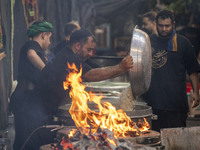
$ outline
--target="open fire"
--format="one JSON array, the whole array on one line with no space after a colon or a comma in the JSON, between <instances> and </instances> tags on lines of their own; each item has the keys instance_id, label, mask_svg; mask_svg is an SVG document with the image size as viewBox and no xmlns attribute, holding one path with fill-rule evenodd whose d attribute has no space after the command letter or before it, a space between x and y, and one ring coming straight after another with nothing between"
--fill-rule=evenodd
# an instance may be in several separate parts
<instances>
[{"instance_id":1,"label":"open fire","mask_svg":"<svg viewBox=\"0 0 200 150\"><path fill-rule=\"evenodd\" d=\"M83 135L88 136L84 138L89 138L95 140L99 139L103 140L105 144L109 143L113 145L117 145L116 139L126 137L133 137L142 135L143 133L147 133L150 128L149 124L145 119L137 123L137 124L130 119L122 109L117 110L111 103L107 102L102 103L101 100L103 97L103 95L98 96L91 92L85 91L86 86L83 85L81 76L82 74L82 67L79 72L75 65L76 64L68 65L70 71L69 75L66 77L66 81L62 82L65 90L70 89L70 96L72 99L72 103L69 111L71 116L75 123L78 130L73 129L68 135L68 139L75 135L78 131ZM91 110L88 106L88 102L93 102L97 105L97 110ZM104 130L112 131L113 135L110 139L104 131ZM68 140L63 139L62 144L66 142L68 146L71 146Z\"/></svg>"},{"instance_id":2,"label":"open fire","mask_svg":"<svg viewBox=\"0 0 200 150\"><path fill-rule=\"evenodd\" d=\"M136 150L134 149L140 150L144 150L144 148L148 149L149 150L156 150L146 145L140 145L136 144L137 140L138 139L135 139L140 137L144 139L145 135L148 140L150 138L146 136L152 131L143 132L143 135L138 137L132 137L133 139L129 140L131 139L122 138L114 139L113 132L107 129L102 129L98 128L97 133L91 133L90 131L88 135L82 133L77 129L75 129L75 127L67 127L62 130L59 131L57 137L57 142L50 145L48 146L51 146L51 150L53 149L56 150L83 150L87 149L94 150ZM70 132L72 128L74 133L73 136L69 136ZM40 150L47 150L47 147L42 147L44 148ZM141 140L142 139L138 140L140 142Z\"/></svg>"}]
</instances>

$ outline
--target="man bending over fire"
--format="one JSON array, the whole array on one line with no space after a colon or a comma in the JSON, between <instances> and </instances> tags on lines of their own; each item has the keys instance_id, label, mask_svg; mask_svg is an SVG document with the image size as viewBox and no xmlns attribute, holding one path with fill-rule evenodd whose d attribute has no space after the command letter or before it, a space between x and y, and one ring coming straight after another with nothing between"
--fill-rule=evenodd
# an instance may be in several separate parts
<instances>
[{"instance_id":1,"label":"man bending over fire","mask_svg":"<svg viewBox=\"0 0 200 150\"><path fill-rule=\"evenodd\" d=\"M29 127L26 127L27 130L32 131L42 126L45 127L45 125L52 124L52 116L56 115L58 106L66 102L70 103L69 95L69 91L65 91L63 87L63 82L66 78L70 71L67 64L75 63L78 70L82 69L82 79L86 81L99 81L111 78L119 75L126 72L133 67L133 60L130 55L125 57L118 65L92 69L92 67L88 65L85 61L92 55L92 51L94 48L94 37L88 30L83 29L75 31L71 36L70 39L70 47L67 47L60 52L52 61L48 63L42 71L38 86L34 92L30 94L29 100L32 100L33 105L29 106L24 110L24 114L27 119L26 122L21 122L23 126L28 122L33 122L33 124L29 123ZM32 137L24 144L25 149L38 149L40 145L49 144L49 140L45 140L44 138L48 137L48 139L53 136L47 136L51 134L43 128L37 132L36 131ZM41 109L34 109L34 107L38 107ZM30 132L25 131L29 134Z\"/></svg>"},{"instance_id":2,"label":"man bending over fire","mask_svg":"<svg viewBox=\"0 0 200 150\"><path fill-rule=\"evenodd\" d=\"M133 61L131 56L130 55L126 57L122 60L120 64L113 66L92 69L85 61L86 60L92 55L92 51L94 47L94 41L93 43L94 37L88 30L83 29L75 31L71 36L70 41L70 47L71 48L67 47L61 51L61 52L50 64L46 66L42 72L41 80L40 82L42 94L46 103L46 106L53 107L47 109L51 111L56 111L57 107L54 106L59 106L62 102L66 102L66 96L65 92L63 88L63 81L65 81L69 71L67 64L68 63L70 64L75 63L76 67L80 70L80 67L82 67L82 79L86 81L99 81L111 78L127 71L131 68L133 67Z\"/></svg>"}]
</instances>

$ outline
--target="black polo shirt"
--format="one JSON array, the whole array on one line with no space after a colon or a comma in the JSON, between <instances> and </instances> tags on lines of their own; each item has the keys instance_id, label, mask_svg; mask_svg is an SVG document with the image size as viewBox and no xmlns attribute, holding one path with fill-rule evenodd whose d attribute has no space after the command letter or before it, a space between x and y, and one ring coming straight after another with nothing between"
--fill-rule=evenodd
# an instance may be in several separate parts
<instances>
[{"instance_id":1,"label":"black polo shirt","mask_svg":"<svg viewBox=\"0 0 200 150\"><path fill-rule=\"evenodd\" d=\"M67 64L69 63L70 64L75 63L75 64L79 71L80 71L80 67L82 67L82 75L83 75L91 69L92 69L88 64L83 61L80 57L73 53L73 52L69 47L65 47L61 52L57 54L55 58L54 58L46 65L42 71L41 76L39 82L39 89L45 103L45 107L48 106L48 110L53 111L51 110L56 110L58 106L62 104L70 101L69 96L69 90L65 91L63 87L63 81L66 81L66 78L70 71Z\"/></svg>"},{"instance_id":2,"label":"black polo shirt","mask_svg":"<svg viewBox=\"0 0 200 150\"><path fill-rule=\"evenodd\" d=\"M27 56L27 51L31 49L34 50L44 63L46 63L46 60L43 52L42 49L39 44L35 41L27 41L21 49L19 58L18 71L18 81L21 80L25 80L23 79L30 81L35 84L36 84L37 81L39 77L41 71L34 66L30 61Z\"/></svg>"}]
</instances>

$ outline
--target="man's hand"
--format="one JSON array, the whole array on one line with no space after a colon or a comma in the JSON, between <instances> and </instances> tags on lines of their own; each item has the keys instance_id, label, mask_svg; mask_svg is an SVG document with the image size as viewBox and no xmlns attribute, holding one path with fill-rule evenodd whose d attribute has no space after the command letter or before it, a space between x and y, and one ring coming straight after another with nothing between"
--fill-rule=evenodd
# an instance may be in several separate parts
<instances>
[{"instance_id":1,"label":"man's hand","mask_svg":"<svg viewBox=\"0 0 200 150\"><path fill-rule=\"evenodd\" d=\"M123 59L120 63L119 65L120 69L125 70L123 71L128 71L129 69L133 68L134 65L132 64L134 64L132 56L129 55L124 58Z\"/></svg>"},{"instance_id":2,"label":"man's hand","mask_svg":"<svg viewBox=\"0 0 200 150\"><path fill-rule=\"evenodd\" d=\"M83 75L83 79L87 80L85 81L89 81L91 82L104 80L112 78L120 75L121 74L126 72L130 70L129 69L133 68L133 61L132 56L128 55L130 56L127 56L118 64L114 66L111 66L99 68L92 69Z\"/></svg>"},{"instance_id":3,"label":"man's hand","mask_svg":"<svg viewBox=\"0 0 200 150\"><path fill-rule=\"evenodd\" d=\"M198 106L200 101L198 92L196 92L192 94L190 101L192 108L197 107Z\"/></svg>"},{"instance_id":4,"label":"man's hand","mask_svg":"<svg viewBox=\"0 0 200 150\"><path fill-rule=\"evenodd\" d=\"M196 72L191 74L190 73L189 77L191 81L193 89L193 93L190 99L190 103L192 104L190 104L192 107L193 108L199 105L199 86L198 73Z\"/></svg>"}]
</instances>

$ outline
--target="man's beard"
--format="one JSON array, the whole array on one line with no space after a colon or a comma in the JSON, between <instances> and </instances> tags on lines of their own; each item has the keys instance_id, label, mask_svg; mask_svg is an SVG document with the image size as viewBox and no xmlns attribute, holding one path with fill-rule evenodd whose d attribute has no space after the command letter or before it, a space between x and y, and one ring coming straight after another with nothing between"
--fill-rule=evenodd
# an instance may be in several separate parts
<instances>
[{"instance_id":1,"label":"man's beard","mask_svg":"<svg viewBox=\"0 0 200 150\"><path fill-rule=\"evenodd\" d=\"M76 53L76 54L85 61L90 57L88 56L89 57L84 56L83 51L81 50Z\"/></svg>"},{"instance_id":2,"label":"man's beard","mask_svg":"<svg viewBox=\"0 0 200 150\"><path fill-rule=\"evenodd\" d=\"M171 37L173 30L172 30L164 35L158 30L156 31L158 31L158 35L163 38L167 38Z\"/></svg>"},{"instance_id":3,"label":"man's beard","mask_svg":"<svg viewBox=\"0 0 200 150\"><path fill-rule=\"evenodd\" d=\"M144 28L141 29L149 35L153 34L152 33L152 31L150 31Z\"/></svg>"}]
</instances>

